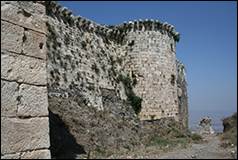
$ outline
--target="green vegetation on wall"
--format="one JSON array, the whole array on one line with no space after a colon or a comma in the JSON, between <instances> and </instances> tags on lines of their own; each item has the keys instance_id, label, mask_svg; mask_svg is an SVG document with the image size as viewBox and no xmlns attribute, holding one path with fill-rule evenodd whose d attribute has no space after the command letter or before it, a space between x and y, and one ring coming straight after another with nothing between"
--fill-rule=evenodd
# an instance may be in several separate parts
<instances>
[{"instance_id":1,"label":"green vegetation on wall","mask_svg":"<svg viewBox=\"0 0 238 160\"><path fill-rule=\"evenodd\" d=\"M180 38L180 34L176 35L175 34L174 38L176 42L179 42Z\"/></svg>"},{"instance_id":2,"label":"green vegetation on wall","mask_svg":"<svg viewBox=\"0 0 238 160\"><path fill-rule=\"evenodd\" d=\"M121 74L118 76L118 80L122 82L124 84L125 90L128 100L132 106L136 114L139 114L141 110L141 106L142 98L139 97L135 95L135 94L132 88L132 81L129 76L125 76Z\"/></svg>"}]
</instances>

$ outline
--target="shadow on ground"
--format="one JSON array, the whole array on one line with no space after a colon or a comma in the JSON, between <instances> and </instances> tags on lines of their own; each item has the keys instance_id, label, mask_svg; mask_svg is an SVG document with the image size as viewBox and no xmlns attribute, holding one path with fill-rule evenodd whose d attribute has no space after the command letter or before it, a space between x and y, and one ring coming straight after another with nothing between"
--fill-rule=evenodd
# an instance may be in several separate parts
<instances>
[{"instance_id":1,"label":"shadow on ground","mask_svg":"<svg viewBox=\"0 0 238 160\"><path fill-rule=\"evenodd\" d=\"M50 141L51 147L50 145L51 155L52 159L66 159L64 158L71 159L75 159L78 155L85 154L86 154L85 150L84 149L81 145L77 144L75 139L73 135L71 135L64 123L59 117L59 116L49 111L50 131Z\"/></svg>"}]
</instances>

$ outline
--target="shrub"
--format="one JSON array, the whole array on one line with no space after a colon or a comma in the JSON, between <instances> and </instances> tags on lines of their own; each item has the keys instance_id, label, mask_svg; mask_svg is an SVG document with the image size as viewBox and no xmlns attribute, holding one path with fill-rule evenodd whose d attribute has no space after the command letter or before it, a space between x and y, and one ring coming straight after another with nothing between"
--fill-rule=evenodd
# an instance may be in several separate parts
<instances>
[{"instance_id":1,"label":"shrub","mask_svg":"<svg viewBox=\"0 0 238 160\"><path fill-rule=\"evenodd\" d=\"M132 89L131 82L131 78L130 80L129 76L125 76L121 74L118 76L118 80L122 82L127 89Z\"/></svg>"},{"instance_id":2,"label":"shrub","mask_svg":"<svg viewBox=\"0 0 238 160\"><path fill-rule=\"evenodd\" d=\"M156 136L152 138L151 141L151 145L168 146L166 145L169 145L171 142L167 139L162 137Z\"/></svg>"},{"instance_id":3,"label":"shrub","mask_svg":"<svg viewBox=\"0 0 238 160\"><path fill-rule=\"evenodd\" d=\"M176 42L179 42L180 38L180 37L179 33L178 35L175 35L174 38Z\"/></svg>"},{"instance_id":4,"label":"shrub","mask_svg":"<svg viewBox=\"0 0 238 160\"><path fill-rule=\"evenodd\" d=\"M124 84L125 90L128 100L132 106L136 114L139 114L141 110L141 106L142 98L139 97L135 95L135 94L132 88L132 82L129 76L123 76L121 73L118 77L118 80L122 82Z\"/></svg>"},{"instance_id":5,"label":"shrub","mask_svg":"<svg viewBox=\"0 0 238 160\"><path fill-rule=\"evenodd\" d=\"M136 114L139 114L141 110L141 106L142 98L139 97L134 94L134 92L131 92L129 95L127 94L129 100Z\"/></svg>"},{"instance_id":6,"label":"shrub","mask_svg":"<svg viewBox=\"0 0 238 160\"><path fill-rule=\"evenodd\" d=\"M170 131L173 137L179 138L183 138L186 137L185 133L179 129L174 127L171 127Z\"/></svg>"},{"instance_id":7,"label":"shrub","mask_svg":"<svg viewBox=\"0 0 238 160\"><path fill-rule=\"evenodd\" d=\"M87 48L86 49L87 43L84 41L82 41L81 44L83 49L86 50Z\"/></svg>"},{"instance_id":8,"label":"shrub","mask_svg":"<svg viewBox=\"0 0 238 160\"><path fill-rule=\"evenodd\" d=\"M115 63L115 61L113 60L113 56L108 57L110 58L111 64L113 67Z\"/></svg>"},{"instance_id":9,"label":"shrub","mask_svg":"<svg viewBox=\"0 0 238 160\"><path fill-rule=\"evenodd\" d=\"M193 133L194 134L190 134L192 135L190 136L193 141L201 141L202 139L202 138L199 134Z\"/></svg>"},{"instance_id":10,"label":"shrub","mask_svg":"<svg viewBox=\"0 0 238 160\"><path fill-rule=\"evenodd\" d=\"M132 72L132 76L133 82L132 80L132 84L134 87L137 83L136 75Z\"/></svg>"},{"instance_id":11,"label":"shrub","mask_svg":"<svg viewBox=\"0 0 238 160\"><path fill-rule=\"evenodd\" d=\"M121 66L122 62L122 58L117 58L117 61Z\"/></svg>"},{"instance_id":12,"label":"shrub","mask_svg":"<svg viewBox=\"0 0 238 160\"><path fill-rule=\"evenodd\" d=\"M99 74L100 71L96 64L94 63L91 68L93 70L97 73L95 74Z\"/></svg>"},{"instance_id":13,"label":"shrub","mask_svg":"<svg viewBox=\"0 0 238 160\"><path fill-rule=\"evenodd\" d=\"M65 34L64 41L64 42L67 47L70 43L70 36L67 34Z\"/></svg>"},{"instance_id":14,"label":"shrub","mask_svg":"<svg viewBox=\"0 0 238 160\"><path fill-rule=\"evenodd\" d=\"M151 138L149 145L156 146L154 145L159 146L163 148L166 147L173 147L178 145L182 145L183 147L187 147L186 146L189 142L188 138L171 138L165 137L155 136Z\"/></svg>"},{"instance_id":15,"label":"shrub","mask_svg":"<svg viewBox=\"0 0 238 160\"><path fill-rule=\"evenodd\" d=\"M87 88L90 90L94 90L94 85L89 85Z\"/></svg>"}]
</instances>

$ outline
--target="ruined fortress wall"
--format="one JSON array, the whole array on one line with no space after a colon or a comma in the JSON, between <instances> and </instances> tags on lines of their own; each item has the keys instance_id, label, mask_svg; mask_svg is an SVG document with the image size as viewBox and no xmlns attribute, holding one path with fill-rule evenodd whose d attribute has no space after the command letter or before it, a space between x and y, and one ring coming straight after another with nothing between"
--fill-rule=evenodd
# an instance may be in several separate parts
<instances>
[{"instance_id":1,"label":"ruined fortress wall","mask_svg":"<svg viewBox=\"0 0 238 160\"><path fill-rule=\"evenodd\" d=\"M27 158L31 159L36 158L50 158L49 145L50 147L49 132L48 106L47 89L46 64L46 29L44 20L45 12L45 7L42 3L22 2L9 2L1 1L1 158L12 159Z\"/></svg>"},{"instance_id":2,"label":"ruined fortress wall","mask_svg":"<svg viewBox=\"0 0 238 160\"><path fill-rule=\"evenodd\" d=\"M141 29L136 28L136 24L141 22L134 22L130 31L126 34L125 39L129 44L128 53L128 57L130 60L127 67L130 72L131 72L132 76L136 77L137 81L134 89L136 94L143 99L142 104L142 109L139 116L141 120L159 119L166 117L173 117L178 121L178 108L177 85L176 81L177 77L176 61L175 48L176 43L173 37L170 32L160 26L156 26L152 23L147 26L146 22L139 24Z\"/></svg>"},{"instance_id":3,"label":"ruined fortress wall","mask_svg":"<svg viewBox=\"0 0 238 160\"><path fill-rule=\"evenodd\" d=\"M87 105L96 107L101 110L103 109L101 88L112 90L116 90L119 86L115 80L116 73L111 72L113 68L117 72L117 65L114 61L116 56L120 57L120 55L116 55L120 47L107 39L106 35L100 31L103 26L100 26L91 21L81 17L71 17L65 14L70 10L64 10L63 7L58 9L51 4L49 7L49 18L48 25L49 34L47 42L48 50L48 57L47 70L48 76L49 96L70 96L67 94L77 94L78 92L88 98L88 102ZM88 28L90 24L100 27L99 32L91 30Z\"/></svg>"},{"instance_id":4,"label":"ruined fortress wall","mask_svg":"<svg viewBox=\"0 0 238 160\"><path fill-rule=\"evenodd\" d=\"M101 150L116 150L122 147L127 148L132 148L140 143L140 129L139 120L158 119L166 117L173 117L186 125L188 119L186 84L183 80L184 75L180 73L176 65L175 44L179 37L173 26L166 23L150 20L130 22L115 26L103 26L80 16L73 16L71 11L54 2L1 2L1 98L1 153L3 158L61 158L57 153L64 155L67 150L72 151L72 144L63 144L69 140L64 133L69 133L77 145L82 145L82 151ZM133 88L136 95L142 98L142 109L138 118L127 95L128 88ZM133 87L129 84L130 78L134 82ZM48 149L51 142L51 155ZM131 96L136 96L131 91Z\"/></svg>"},{"instance_id":5,"label":"ruined fortress wall","mask_svg":"<svg viewBox=\"0 0 238 160\"><path fill-rule=\"evenodd\" d=\"M133 144L139 143L138 126L138 120L131 106L124 101L125 97L122 83L118 81L118 77L123 71L122 67L124 62L125 52L123 48L117 43L111 40L107 35L111 30L101 25L95 23L85 18L73 16L69 10L56 3L51 2L47 6L48 26L47 47L47 66L49 101L49 109L52 114L59 117L60 120L63 121L69 131L73 136L78 144L83 146L85 151L98 150L115 150L121 147L127 147L131 148ZM52 144L52 157L61 158L58 153L66 151L63 149L69 144L60 144L57 135L51 134ZM53 119L54 128L51 133L57 133L54 131L61 127ZM61 135L58 137L66 138Z\"/></svg>"}]
</instances>

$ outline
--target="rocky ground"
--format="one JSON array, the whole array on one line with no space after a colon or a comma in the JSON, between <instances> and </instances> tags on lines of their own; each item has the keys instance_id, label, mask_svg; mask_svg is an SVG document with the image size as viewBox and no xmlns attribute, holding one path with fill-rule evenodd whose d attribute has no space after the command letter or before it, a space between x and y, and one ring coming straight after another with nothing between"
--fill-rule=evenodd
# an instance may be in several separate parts
<instances>
[{"instance_id":1,"label":"rocky ground","mask_svg":"<svg viewBox=\"0 0 238 160\"><path fill-rule=\"evenodd\" d=\"M155 145L149 147L136 149L136 150L122 154L113 155L108 158L129 158L152 159L237 159L237 113L236 113L229 117L228 117L223 120L224 132L218 134L213 132L211 125L211 120L205 118L204 120L209 120L207 125L201 125L198 134L192 134L194 135L189 137L192 138L192 141L188 141L185 138L185 143L180 143L182 142L177 140L178 144L174 144L169 147L165 145L161 147L162 141L161 141Z\"/></svg>"},{"instance_id":2,"label":"rocky ground","mask_svg":"<svg viewBox=\"0 0 238 160\"><path fill-rule=\"evenodd\" d=\"M156 122L156 121L151 124L148 122L143 125L143 129L150 135L154 135L145 141L141 141L140 145L136 145L135 147L121 148L120 150L116 149L106 151L102 150L98 150L86 152L77 152L81 149L79 147L75 148L78 151L73 153L65 151L64 152L60 151L66 158L70 157L74 159L237 159L237 143L235 143L237 139L236 126L236 115L230 118L225 120L224 127L224 133L213 133L209 127L204 127L202 128L209 132L200 132L202 129L195 133L185 132L186 133L181 132L176 124L171 122L163 121L163 131L159 128L151 128L153 127L162 125L160 121ZM70 146L75 143L70 143L67 147L63 146L64 150ZM66 152L69 155L65 155ZM156 133L158 134L153 134L153 132ZM169 124L164 124L166 122ZM115 141L111 141L115 143ZM58 154L58 158L60 157Z\"/></svg>"},{"instance_id":3,"label":"rocky ground","mask_svg":"<svg viewBox=\"0 0 238 160\"><path fill-rule=\"evenodd\" d=\"M194 143L188 144L184 149L184 146L178 146L172 149L168 149L164 148L162 149L158 146L152 146L144 148L142 147L126 153L120 153L117 155L112 155L107 158L125 158L132 159L136 158L141 159L233 159L237 158L236 152L238 148L234 146L230 146L225 148L221 146L222 142L219 137L218 135L210 135L205 137L204 136L204 141L199 143Z\"/></svg>"},{"instance_id":4,"label":"rocky ground","mask_svg":"<svg viewBox=\"0 0 238 160\"><path fill-rule=\"evenodd\" d=\"M150 145L146 147L140 147L131 151L123 152L109 156L108 158L118 158L137 159L135 158L142 159L237 159L237 112L231 116L226 118L223 120L224 132L222 133L214 133L211 127L206 127L211 126L210 121L207 125L202 125L198 133L199 134L193 134L188 137L179 138L175 138L175 143L171 143L171 138L170 141L158 140L154 141L153 145ZM202 129L204 131L201 134Z\"/></svg>"},{"instance_id":5,"label":"rocky ground","mask_svg":"<svg viewBox=\"0 0 238 160\"><path fill-rule=\"evenodd\" d=\"M221 142L218 136L214 135L210 135L210 136L205 137L205 142L203 143L195 144L191 144L191 147L184 149L175 149L174 151L162 154L157 158L164 159L192 159L190 158L197 159L230 159L235 158L234 151L238 149L234 147L229 147L225 148L221 147Z\"/></svg>"}]
</instances>

